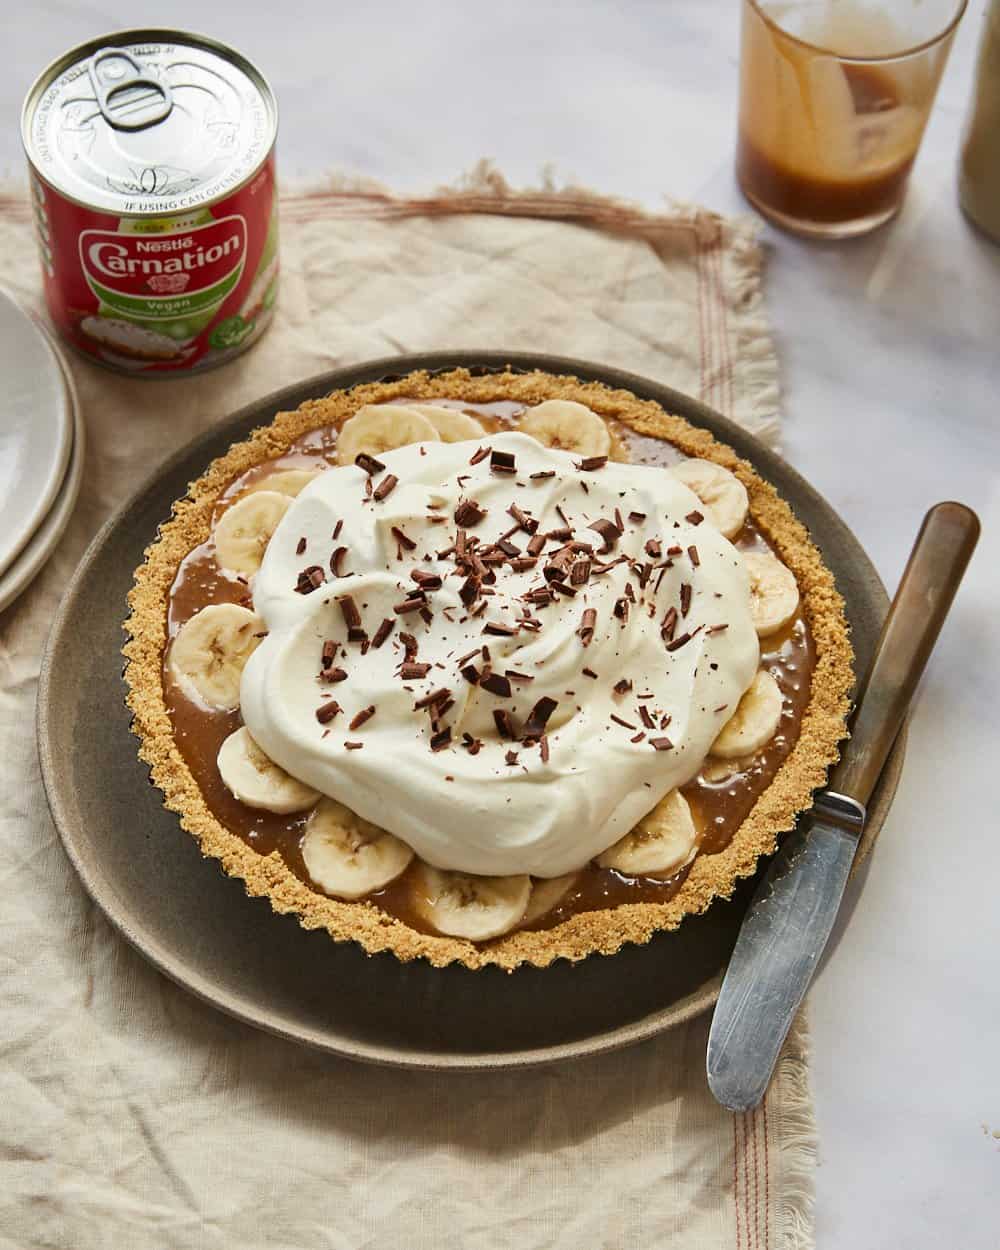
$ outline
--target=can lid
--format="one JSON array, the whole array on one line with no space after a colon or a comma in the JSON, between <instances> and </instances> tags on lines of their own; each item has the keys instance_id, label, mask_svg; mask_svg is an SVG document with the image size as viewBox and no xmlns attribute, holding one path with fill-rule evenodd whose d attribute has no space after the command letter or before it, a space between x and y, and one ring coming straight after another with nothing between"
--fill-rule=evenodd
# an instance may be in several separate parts
<instances>
[{"instance_id":1,"label":"can lid","mask_svg":"<svg viewBox=\"0 0 1000 1250\"><path fill-rule=\"evenodd\" d=\"M270 151L276 132L277 116L273 93L260 71L238 53L202 36L167 30L131 30L109 35L74 49L44 70L27 94L22 115L22 137L29 159L44 179L61 192L89 208L142 216L179 212L207 204L238 187L257 170Z\"/></svg>"}]
</instances>

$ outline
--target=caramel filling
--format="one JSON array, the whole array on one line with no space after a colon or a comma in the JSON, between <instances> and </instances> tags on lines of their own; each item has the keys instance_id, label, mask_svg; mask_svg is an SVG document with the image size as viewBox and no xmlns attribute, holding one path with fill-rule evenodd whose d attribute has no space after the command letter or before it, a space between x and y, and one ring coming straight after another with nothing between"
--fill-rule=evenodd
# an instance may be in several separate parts
<instances>
[{"instance_id":1,"label":"caramel filling","mask_svg":"<svg viewBox=\"0 0 1000 1250\"><path fill-rule=\"evenodd\" d=\"M808 624L801 613L781 631L761 640L761 665L773 675L785 700L779 732L752 760L722 766L720 761L708 760L698 776L683 788L700 834L699 854L717 854L728 844L796 742L809 696L815 655ZM210 711L188 699L163 667L165 700L179 749L211 812L224 826L261 854L277 853L296 876L315 890L302 858L301 842L309 812L281 816L249 807L234 798L222 782L216 762L221 743L243 723L239 712ZM668 901L681 887L689 867L664 880L627 876L591 863L580 870L574 885L552 910L531 924L534 929L550 928L577 913L629 903ZM189 553L180 565L168 598L168 634L172 638L183 624L209 603L234 603L252 607L249 585L218 566L211 538ZM220 505L273 472L336 464L337 428L329 427L311 432L296 442L282 458L257 466L233 481L224 493ZM681 458L667 442L637 435L623 425L609 421L613 440L633 463L666 466ZM418 931L432 932L411 907L411 869L369 900ZM488 433L507 428L524 407L508 400L476 405L434 400L476 416ZM750 518L733 543L740 550L772 550Z\"/></svg>"}]
</instances>

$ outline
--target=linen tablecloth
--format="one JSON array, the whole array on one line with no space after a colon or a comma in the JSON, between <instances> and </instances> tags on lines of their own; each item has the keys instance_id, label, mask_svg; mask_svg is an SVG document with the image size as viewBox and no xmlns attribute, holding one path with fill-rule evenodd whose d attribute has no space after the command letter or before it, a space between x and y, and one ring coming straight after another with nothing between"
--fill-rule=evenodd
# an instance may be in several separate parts
<instances>
[{"instance_id":1,"label":"linen tablecloth","mask_svg":"<svg viewBox=\"0 0 1000 1250\"><path fill-rule=\"evenodd\" d=\"M753 1113L733 1117L711 1101L704 1075L707 1017L626 1052L526 1072L446 1075L364 1067L307 1051L225 1018L160 976L124 943L85 896L63 854L45 805L32 729L36 681L45 635L64 585L96 528L161 459L211 422L263 393L335 366L397 352L446 348L534 350L581 357L636 371L695 395L771 441L777 434L776 362L761 302L759 252L752 225L683 206L654 214L574 188L513 192L495 171L483 165L458 188L416 200L331 181L324 190L282 197L282 289L274 327L248 355L211 375L149 383L71 361L86 417L88 447L83 489L71 526L44 573L0 619L0 862L5 894L0 919L0 1246L4 1250L223 1250L359 1250L363 1247L574 1250L585 1247L800 1250L813 1244L810 1205L815 1142L803 1021L793 1031L764 1104ZM0 191L0 271L16 294L37 308L40 296L29 201L20 187Z\"/></svg>"}]
</instances>

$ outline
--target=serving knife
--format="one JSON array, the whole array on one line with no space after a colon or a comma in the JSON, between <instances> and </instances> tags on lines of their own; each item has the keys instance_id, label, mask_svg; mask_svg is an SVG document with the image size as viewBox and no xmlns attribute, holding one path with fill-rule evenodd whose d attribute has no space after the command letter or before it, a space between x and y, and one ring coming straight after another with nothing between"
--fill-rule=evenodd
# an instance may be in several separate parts
<instances>
[{"instance_id":1,"label":"serving knife","mask_svg":"<svg viewBox=\"0 0 1000 1250\"><path fill-rule=\"evenodd\" d=\"M849 737L827 787L815 794L813 807L783 841L755 893L739 933L714 1012L707 1052L708 1083L716 1100L734 1112L756 1107L765 1093L781 1047L829 937L865 824L866 808L977 541L980 527L977 515L961 503L945 502L933 506L925 517L882 630L868 675L855 702Z\"/></svg>"}]
</instances>

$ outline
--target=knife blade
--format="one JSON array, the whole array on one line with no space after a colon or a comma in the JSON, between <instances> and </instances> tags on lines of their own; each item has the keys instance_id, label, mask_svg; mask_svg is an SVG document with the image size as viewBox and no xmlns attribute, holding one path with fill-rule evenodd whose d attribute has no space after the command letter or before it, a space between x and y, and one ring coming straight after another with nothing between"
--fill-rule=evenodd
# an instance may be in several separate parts
<instances>
[{"instance_id":1,"label":"knife blade","mask_svg":"<svg viewBox=\"0 0 1000 1250\"><path fill-rule=\"evenodd\" d=\"M925 517L875 649L874 658L851 719L850 736L827 789L816 794L813 808L785 839L755 893L739 933L714 1012L707 1052L708 1083L718 1102L734 1111L747 1111L762 1099L782 1045L832 930L864 825L866 807L978 539L979 518L963 504L947 502L933 506Z\"/></svg>"}]
</instances>

